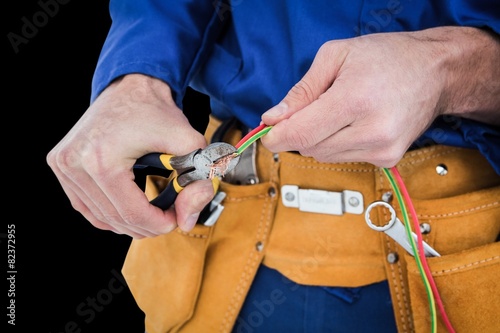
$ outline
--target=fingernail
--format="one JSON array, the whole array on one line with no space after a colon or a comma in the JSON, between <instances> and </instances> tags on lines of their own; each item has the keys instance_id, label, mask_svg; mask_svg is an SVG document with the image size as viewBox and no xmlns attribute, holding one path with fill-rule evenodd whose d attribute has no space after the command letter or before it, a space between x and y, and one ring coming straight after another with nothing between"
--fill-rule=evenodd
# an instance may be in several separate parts
<instances>
[{"instance_id":1,"label":"fingernail","mask_svg":"<svg viewBox=\"0 0 500 333\"><path fill-rule=\"evenodd\" d=\"M199 215L199 213L196 213L189 216L188 217L185 221L181 229L186 232L192 230L194 227L198 219Z\"/></svg>"},{"instance_id":2,"label":"fingernail","mask_svg":"<svg viewBox=\"0 0 500 333\"><path fill-rule=\"evenodd\" d=\"M288 108L288 106L286 103L282 102L280 102L280 103L270 109L263 114L263 116L274 117L278 117L285 113Z\"/></svg>"}]
</instances>

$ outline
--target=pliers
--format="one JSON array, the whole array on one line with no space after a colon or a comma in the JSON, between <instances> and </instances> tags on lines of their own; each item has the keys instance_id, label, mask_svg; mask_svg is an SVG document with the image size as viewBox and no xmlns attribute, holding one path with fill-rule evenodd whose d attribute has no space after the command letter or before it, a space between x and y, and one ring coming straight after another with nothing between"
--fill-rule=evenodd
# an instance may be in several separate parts
<instances>
[{"instance_id":1,"label":"pliers","mask_svg":"<svg viewBox=\"0 0 500 333\"><path fill-rule=\"evenodd\" d=\"M161 176L168 179L175 170L176 175L173 175L165 189L155 198L150 201L150 203L164 210L168 209L175 201L177 196L184 187L197 180L210 179L217 179L233 169L239 162L240 155L236 154L237 150L234 146L223 142L215 142L202 149L197 149L186 155L178 156L161 153L150 153L138 159L134 165L133 169L135 177L134 181L144 192L146 184L146 177L149 175Z\"/></svg>"}]
</instances>

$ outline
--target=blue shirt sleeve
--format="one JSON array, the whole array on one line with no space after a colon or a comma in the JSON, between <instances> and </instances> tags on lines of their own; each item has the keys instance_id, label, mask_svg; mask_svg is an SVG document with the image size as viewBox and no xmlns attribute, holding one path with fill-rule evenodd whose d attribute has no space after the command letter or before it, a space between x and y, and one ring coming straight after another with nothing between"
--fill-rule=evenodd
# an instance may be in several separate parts
<instances>
[{"instance_id":1,"label":"blue shirt sleeve","mask_svg":"<svg viewBox=\"0 0 500 333\"><path fill-rule=\"evenodd\" d=\"M212 41L215 37L224 20L216 1L203 1L189 0L175 1L175 5L168 1L142 0L111 0L109 9L112 22L111 27L100 54L92 82L91 102L95 100L99 93L115 79L126 74L135 73L140 73L158 78L169 84L178 105L180 105L188 83Z\"/></svg>"}]
</instances>

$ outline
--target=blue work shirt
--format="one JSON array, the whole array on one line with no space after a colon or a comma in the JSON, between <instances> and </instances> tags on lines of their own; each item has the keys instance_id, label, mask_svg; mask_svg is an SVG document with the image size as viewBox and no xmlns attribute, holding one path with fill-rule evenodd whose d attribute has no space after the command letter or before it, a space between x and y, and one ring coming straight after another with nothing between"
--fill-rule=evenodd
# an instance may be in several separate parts
<instances>
[{"instance_id":1,"label":"blue work shirt","mask_svg":"<svg viewBox=\"0 0 500 333\"><path fill-rule=\"evenodd\" d=\"M190 0L174 1L148 0L110 0L112 24L98 61L92 85L92 101L114 78L131 73L141 73L161 79L169 84L178 105L182 108L182 99L188 86L210 96L212 113L221 120L234 115L247 126L253 128L259 124L262 113L279 102L294 84L298 82L309 68L320 46L329 40L349 38L372 33L420 30L440 26L468 26L491 30L500 34L500 6L493 1L481 0L431 0L427 1L407 0L385 0L287 1L285 6L282 1L253 0L234 0L231 4L221 3L217 0L203 1ZM498 127L466 119L450 117L439 119L415 142L416 146L432 143L479 149L500 175L500 131Z\"/></svg>"}]
</instances>

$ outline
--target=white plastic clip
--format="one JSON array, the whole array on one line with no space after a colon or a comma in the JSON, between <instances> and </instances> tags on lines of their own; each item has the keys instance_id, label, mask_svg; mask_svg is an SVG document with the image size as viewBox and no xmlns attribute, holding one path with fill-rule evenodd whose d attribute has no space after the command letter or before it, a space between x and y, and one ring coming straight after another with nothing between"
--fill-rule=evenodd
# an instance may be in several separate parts
<instances>
[{"instance_id":1,"label":"white plastic clip","mask_svg":"<svg viewBox=\"0 0 500 333\"><path fill-rule=\"evenodd\" d=\"M206 226L213 226L216 222L223 211L224 207L221 203L226 196L226 192L218 192L209 204L205 208L200 214L199 223L200 223ZM207 213L208 217L205 217Z\"/></svg>"}]
</instances>

